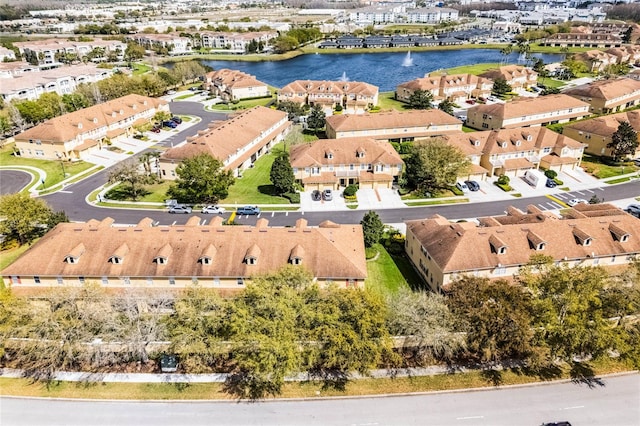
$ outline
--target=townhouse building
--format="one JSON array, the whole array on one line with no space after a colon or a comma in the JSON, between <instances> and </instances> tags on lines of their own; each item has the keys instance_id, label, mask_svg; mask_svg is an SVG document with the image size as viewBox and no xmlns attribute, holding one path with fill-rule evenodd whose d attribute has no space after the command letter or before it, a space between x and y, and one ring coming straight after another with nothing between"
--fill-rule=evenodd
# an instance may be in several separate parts
<instances>
[{"instance_id":1,"label":"townhouse building","mask_svg":"<svg viewBox=\"0 0 640 426\"><path fill-rule=\"evenodd\" d=\"M11 62L0 62L0 79L19 77L29 72L42 70L43 68L29 63L25 61L13 61Z\"/></svg>"},{"instance_id":2,"label":"townhouse building","mask_svg":"<svg viewBox=\"0 0 640 426\"><path fill-rule=\"evenodd\" d=\"M616 52L619 52L619 56L608 52L614 49L608 49L607 51L591 50L579 53L574 56L574 59L579 61L585 63L591 73L603 72L609 67L618 63L623 63L619 60L627 58L622 62L628 62L628 52L626 55L622 53L620 48L614 48Z\"/></svg>"},{"instance_id":3,"label":"townhouse building","mask_svg":"<svg viewBox=\"0 0 640 426\"><path fill-rule=\"evenodd\" d=\"M260 106L256 106L229 118L223 121L212 121L205 130L200 130L197 135L187 137L186 142L163 152L159 159L160 176L166 180L173 180L177 179L176 168L184 159L205 153L221 161L225 170L231 170L236 177L241 176L241 172L252 165L259 158L270 151L273 146L284 139L291 127L291 123L286 112L271 109Z\"/></svg>"},{"instance_id":4,"label":"townhouse building","mask_svg":"<svg viewBox=\"0 0 640 426\"><path fill-rule=\"evenodd\" d=\"M104 56L103 57L113 56L115 60L120 61L124 60L124 53L126 49L126 44L118 40L105 40L97 39L85 42L77 41L71 41L63 39L47 39L41 40L22 42L15 42L14 46L18 48L22 57L32 64L40 65L55 64L60 63L58 55L71 54L76 54L80 60L95 49L100 49Z\"/></svg>"},{"instance_id":5,"label":"townhouse building","mask_svg":"<svg viewBox=\"0 0 640 426\"><path fill-rule=\"evenodd\" d=\"M350 114L334 115L326 118L326 134L328 139L340 139L348 137L365 137L392 142L407 142L462 131L462 121L438 109L416 110L403 112L393 111L371 114L367 113L355 115Z\"/></svg>"},{"instance_id":6,"label":"townhouse building","mask_svg":"<svg viewBox=\"0 0 640 426\"><path fill-rule=\"evenodd\" d=\"M550 256L556 263L571 266L616 266L629 264L640 252L640 220L609 204L586 205L582 203L571 210L561 219L548 212L544 212L534 205L528 205L526 213L514 207L508 208L506 215L480 218L478 224L472 222L452 223L439 214L422 220L407 221L405 247L407 255L423 279L433 291L440 292L449 288L455 280L465 275L484 277L492 279L508 279L518 274L521 267L525 266L533 255Z\"/></svg>"},{"instance_id":7,"label":"townhouse building","mask_svg":"<svg viewBox=\"0 0 640 426\"><path fill-rule=\"evenodd\" d=\"M293 227L270 227L267 219L259 218L255 226L224 226L222 217L215 217L205 225L198 216L192 216L185 225L156 226L151 218L142 219L136 226L117 226L111 218L80 223L60 223L1 273L13 291L46 291L49 287L68 286L80 286L90 283L113 289L137 287L164 289L182 289L195 285L228 291L243 290L253 277L274 272L287 265L308 270L320 286L332 284L342 287L363 287L367 272L362 227L358 225L339 225L326 220L316 227L307 226L307 220L299 219Z\"/></svg>"},{"instance_id":8,"label":"townhouse building","mask_svg":"<svg viewBox=\"0 0 640 426\"><path fill-rule=\"evenodd\" d=\"M50 119L15 136L15 145L21 156L27 158L54 160L75 160L84 158L86 155L102 149L105 142L119 138L125 138L133 134L135 126L149 123L155 114L160 111L169 112L169 104L164 100L133 94L126 96Z\"/></svg>"},{"instance_id":9,"label":"townhouse building","mask_svg":"<svg viewBox=\"0 0 640 426\"><path fill-rule=\"evenodd\" d=\"M556 33L544 39L541 44L545 46L566 47L608 48L619 47L622 45L622 40L620 36L609 34L575 33Z\"/></svg>"},{"instance_id":10,"label":"townhouse building","mask_svg":"<svg viewBox=\"0 0 640 426\"><path fill-rule=\"evenodd\" d=\"M629 122L636 132L640 132L640 111L636 110L609 115L606 115L586 120L581 121L568 125L563 128L563 134L569 137L585 144L585 152L595 155L602 156L612 156L612 150L606 146L611 142L613 133L614 134L622 122ZM636 158L640 157L640 146L629 157Z\"/></svg>"},{"instance_id":11,"label":"townhouse building","mask_svg":"<svg viewBox=\"0 0 640 426\"><path fill-rule=\"evenodd\" d=\"M142 46L146 49L151 50L162 48L166 48L170 55L183 55L192 53L192 47L193 47L191 38L179 36L178 34L155 34L137 33L139 34L129 35L125 38Z\"/></svg>"},{"instance_id":12,"label":"townhouse building","mask_svg":"<svg viewBox=\"0 0 640 426\"><path fill-rule=\"evenodd\" d=\"M270 96L270 92L267 84L256 79L256 77L237 70L223 69L210 72L205 75L204 80L204 88L210 91L213 95L218 96L222 99L228 101Z\"/></svg>"},{"instance_id":13,"label":"townhouse building","mask_svg":"<svg viewBox=\"0 0 640 426\"><path fill-rule=\"evenodd\" d=\"M625 77L615 79L594 81L590 83L574 87L563 92L565 94L581 101L589 103L590 107L590 112L594 114L605 114L622 111L640 104L640 81Z\"/></svg>"},{"instance_id":14,"label":"townhouse building","mask_svg":"<svg viewBox=\"0 0 640 426\"><path fill-rule=\"evenodd\" d=\"M522 176L528 170L543 168L557 171L570 170L579 166L584 152L585 144L565 135L554 132L544 127L524 127L513 129L502 129L478 132L449 134L443 137L448 143L457 147L467 154L472 164L480 166L479 172L485 171L488 176L494 176L506 175L510 177Z\"/></svg>"},{"instance_id":15,"label":"townhouse building","mask_svg":"<svg viewBox=\"0 0 640 426\"><path fill-rule=\"evenodd\" d=\"M467 110L467 126L476 129L481 130L535 126L544 126L551 124L568 122L588 117L591 113L589 104L566 94L559 94L528 98L523 98L504 103L477 105Z\"/></svg>"},{"instance_id":16,"label":"townhouse building","mask_svg":"<svg viewBox=\"0 0 640 426\"><path fill-rule=\"evenodd\" d=\"M538 74L537 72L530 68L518 65L509 65L505 66L502 66L496 69L489 70L479 75L480 76L494 81L498 79L503 79L514 89L526 89L537 84Z\"/></svg>"},{"instance_id":17,"label":"townhouse building","mask_svg":"<svg viewBox=\"0 0 640 426\"><path fill-rule=\"evenodd\" d=\"M617 63L624 63L635 64L640 62L640 47L633 45L623 45L622 47L608 49L604 52L617 57Z\"/></svg>"},{"instance_id":18,"label":"townhouse building","mask_svg":"<svg viewBox=\"0 0 640 426\"><path fill-rule=\"evenodd\" d=\"M336 189L353 184L359 184L360 188L390 188L402 173L404 162L394 148L388 142L362 137L361 138L321 139L308 144L293 145L290 150L290 161L296 180L303 185L305 190L311 190Z\"/></svg>"},{"instance_id":19,"label":"townhouse building","mask_svg":"<svg viewBox=\"0 0 640 426\"><path fill-rule=\"evenodd\" d=\"M490 95L493 85L493 80L483 77L476 76L471 74L460 74L437 76L431 76L427 74L423 77L407 82L399 84L396 89L396 99L403 102L409 102L410 97L418 90L431 92L434 100L438 101L448 99L456 103L461 103L470 98L486 97Z\"/></svg>"},{"instance_id":20,"label":"townhouse building","mask_svg":"<svg viewBox=\"0 0 640 426\"><path fill-rule=\"evenodd\" d=\"M311 106L320 105L327 115L331 115L337 105L341 105L344 109L344 113L363 113L369 108L378 104L379 87L364 82L350 81L325 81L297 80L286 85L277 93L277 102L289 101L302 105L307 105Z\"/></svg>"},{"instance_id":21,"label":"townhouse building","mask_svg":"<svg viewBox=\"0 0 640 426\"><path fill-rule=\"evenodd\" d=\"M114 74L112 69L99 68L92 64L68 66L43 70L37 68L27 71L23 68L13 70L18 72L8 75L11 71L0 74L0 86L0 95L5 101L18 100L34 100L44 93L57 92L60 96L74 92L81 83L94 83L110 77Z\"/></svg>"}]
</instances>

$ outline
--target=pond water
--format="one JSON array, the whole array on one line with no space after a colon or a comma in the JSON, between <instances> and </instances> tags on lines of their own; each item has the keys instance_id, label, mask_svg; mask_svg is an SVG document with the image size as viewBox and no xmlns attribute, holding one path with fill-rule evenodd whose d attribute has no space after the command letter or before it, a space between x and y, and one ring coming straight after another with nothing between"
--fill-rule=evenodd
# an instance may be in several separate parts
<instances>
[{"instance_id":1,"label":"pond water","mask_svg":"<svg viewBox=\"0 0 640 426\"><path fill-rule=\"evenodd\" d=\"M237 69L256 76L258 80L280 88L295 80L337 80L364 81L378 86L381 91L394 91L398 84L415 79L436 70L480 63L498 63L503 61L507 64L525 64L524 58L517 53L512 53L506 59L497 49L461 49L455 50L412 52L340 54L307 54L283 61L255 62L202 60L201 62L216 69L224 68ZM560 62L565 56L561 54L532 54L533 57L542 58L545 63Z\"/></svg>"}]
</instances>

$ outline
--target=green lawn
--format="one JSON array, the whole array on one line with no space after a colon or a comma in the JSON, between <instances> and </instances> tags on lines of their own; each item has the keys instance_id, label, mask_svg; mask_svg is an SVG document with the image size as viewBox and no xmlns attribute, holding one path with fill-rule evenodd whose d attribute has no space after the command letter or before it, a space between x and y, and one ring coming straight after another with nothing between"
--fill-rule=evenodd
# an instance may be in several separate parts
<instances>
[{"instance_id":1,"label":"green lawn","mask_svg":"<svg viewBox=\"0 0 640 426\"><path fill-rule=\"evenodd\" d=\"M539 82L547 87L552 88L560 88L566 85L567 83L568 82L549 78L542 78L544 79L539 79Z\"/></svg>"},{"instance_id":2,"label":"green lawn","mask_svg":"<svg viewBox=\"0 0 640 426\"><path fill-rule=\"evenodd\" d=\"M150 185L146 185L145 187L149 193L139 199L139 201L146 202L163 202L169 197L165 194L173 182L169 181L163 181L156 184Z\"/></svg>"},{"instance_id":3,"label":"green lawn","mask_svg":"<svg viewBox=\"0 0 640 426\"><path fill-rule=\"evenodd\" d=\"M393 110L402 111L406 111L406 104L402 102L398 101L394 99L395 92L391 91L389 92L380 92L378 100L378 105L382 111Z\"/></svg>"},{"instance_id":4,"label":"green lawn","mask_svg":"<svg viewBox=\"0 0 640 426\"><path fill-rule=\"evenodd\" d=\"M406 275L407 270L406 265L402 265L402 271L397 263L397 258L391 256L381 244L375 246L378 252L378 257L374 260L367 261L367 267L368 277L365 281L365 287L370 290L384 295L397 292L400 288L409 288ZM404 260L404 257L399 258Z\"/></svg>"},{"instance_id":5,"label":"green lawn","mask_svg":"<svg viewBox=\"0 0 640 426\"><path fill-rule=\"evenodd\" d=\"M2 249L0 252L0 270L2 270L8 266L27 250L32 245L28 244L25 244L21 246L16 246L9 248L2 247Z\"/></svg>"},{"instance_id":6,"label":"green lawn","mask_svg":"<svg viewBox=\"0 0 640 426\"><path fill-rule=\"evenodd\" d=\"M248 109L258 105L262 106L266 106L274 100L274 96L269 97L261 98L244 100L240 101L236 104L216 104L211 106L210 109L215 110L235 110Z\"/></svg>"},{"instance_id":7,"label":"green lawn","mask_svg":"<svg viewBox=\"0 0 640 426\"><path fill-rule=\"evenodd\" d=\"M600 179L617 176L628 173L640 170L640 169L631 163L627 163L624 165L620 165L614 166L606 164L598 157L585 154L581 163L581 167L587 172Z\"/></svg>"},{"instance_id":8,"label":"green lawn","mask_svg":"<svg viewBox=\"0 0 640 426\"><path fill-rule=\"evenodd\" d=\"M136 63L134 64L133 65L133 75L138 75L143 74L147 72L152 68L148 65L143 63Z\"/></svg>"},{"instance_id":9,"label":"green lawn","mask_svg":"<svg viewBox=\"0 0 640 426\"><path fill-rule=\"evenodd\" d=\"M194 96L196 94L194 93L187 93L189 94L182 95L174 98L174 100L183 100Z\"/></svg>"},{"instance_id":10,"label":"green lawn","mask_svg":"<svg viewBox=\"0 0 640 426\"><path fill-rule=\"evenodd\" d=\"M264 155L254 163L254 167L243 171L242 178L236 179L236 182L229 189L229 194L227 198L221 201L222 204L236 204L240 205L251 204L288 204L289 200L285 198L273 195L273 187L270 181L270 174L271 166L276 156L284 147L282 142L273 148L271 153Z\"/></svg>"},{"instance_id":11,"label":"green lawn","mask_svg":"<svg viewBox=\"0 0 640 426\"><path fill-rule=\"evenodd\" d=\"M432 75L436 75L440 74L446 71L447 75L458 74L463 74L467 73L477 75L489 70L497 68L502 64L499 63L482 63L476 64L468 65L446 69L431 73Z\"/></svg>"},{"instance_id":12,"label":"green lawn","mask_svg":"<svg viewBox=\"0 0 640 426\"><path fill-rule=\"evenodd\" d=\"M74 162L32 159L13 155L13 150L14 144L7 144L0 151L0 166L28 166L38 168L42 170L46 173L46 178L44 186L40 185L35 186L38 190L48 188L60 182L64 179L63 172L63 168L67 178L81 173L94 166L93 164L83 161Z\"/></svg>"}]
</instances>

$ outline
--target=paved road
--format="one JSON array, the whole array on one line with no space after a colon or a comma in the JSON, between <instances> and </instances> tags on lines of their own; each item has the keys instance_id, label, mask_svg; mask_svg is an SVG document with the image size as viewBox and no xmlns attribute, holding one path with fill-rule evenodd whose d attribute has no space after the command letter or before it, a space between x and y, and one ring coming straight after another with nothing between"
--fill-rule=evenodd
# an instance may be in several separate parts
<instances>
[{"instance_id":1,"label":"paved road","mask_svg":"<svg viewBox=\"0 0 640 426\"><path fill-rule=\"evenodd\" d=\"M20 191L30 183L32 178L31 174L25 172L14 170L0 170L0 195L12 194Z\"/></svg>"},{"instance_id":2,"label":"paved road","mask_svg":"<svg viewBox=\"0 0 640 426\"><path fill-rule=\"evenodd\" d=\"M637 426L640 422L640 374L607 378L593 387L569 383L467 392L372 398L305 401L285 401L250 403L222 402L110 402L7 398L0 399L1 406L0 423L4 426L67 425L132 425L137 426L186 425L358 425L362 426L385 425L453 425L469 426L482 425L539 425L544 422L569 420L574 426L602 425Z\"/></svg>"}]
</instances>

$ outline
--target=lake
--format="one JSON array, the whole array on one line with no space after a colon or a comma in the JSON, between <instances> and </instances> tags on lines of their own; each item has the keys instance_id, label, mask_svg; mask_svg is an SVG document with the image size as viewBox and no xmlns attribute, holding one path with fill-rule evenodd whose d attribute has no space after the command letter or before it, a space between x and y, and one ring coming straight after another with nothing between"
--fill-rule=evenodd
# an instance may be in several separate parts
<instances>
[{"instance_id":1,"label":"lake","mask_svg":"<svg viewBox=\"0 0 640 426\"><path fill-rule=\"evenodd\" d=\"M353 81L364 81L378 86L381 92L394 91L399 83L409 81L436 70L480 63L498 63L505 59L498 49L461 49L454 50L411 52L408 62L407 52L342 54L309 54L282 61L255 62L202 60L201 62L216 69L225 68L236 69L256 76L257 79L273 86L280 88L295 80L334 80L347 79ZM564 54L532 54L532 56L542 58L546 64L564 60ZM507 59L508 64L525 63L515 51Z\"/></svg>"}]
</instances>

